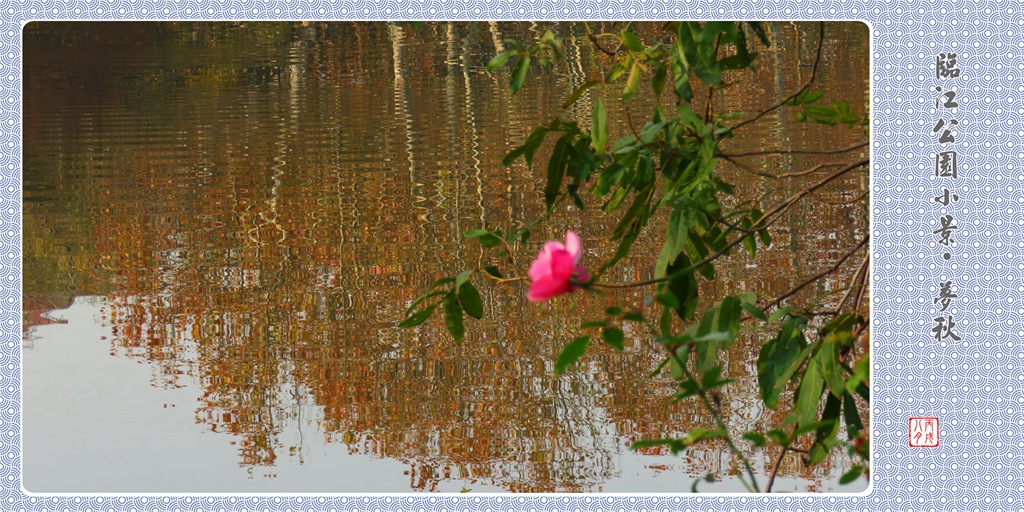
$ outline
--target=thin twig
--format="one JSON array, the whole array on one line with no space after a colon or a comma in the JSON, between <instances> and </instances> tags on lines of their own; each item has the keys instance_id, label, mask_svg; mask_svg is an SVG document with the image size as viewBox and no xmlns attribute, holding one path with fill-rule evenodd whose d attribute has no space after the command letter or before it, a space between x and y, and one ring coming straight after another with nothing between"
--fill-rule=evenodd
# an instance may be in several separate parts
<instances>
[{"instance_id":1,"label":"thin twig","mask_svg":"<svg viewBox=\"0 0 1024 512\"><path fill-rule=\"evenodd\" d=\"M776 462L767 482L765 492L770 493L777 473L781 465L782 460L790 447L784 446Z\"/></svg>"},{"instance_id":2,"label":"thin twig","mask_svg":"<svg viewBox=\"0 0 1024 512\"><path fill-rule=\"evenodd\" d=\"M819 198L818 201L825 204L839 206L851 204L859 201L868 195L869 191L866 190L855 198L848 200L836 202L828 201Z\"/></svg>"},{"instance_id":3,"label":"thin twig","mask_svg":"<svg viewBox=\"0 0 1024 512\"><path fill-rule=\"evenodd\" d=\"M774 177L779 178L783 178L798 177L803 176L814 173L823 168L830 167L835 167L840 166L845 164L840 162L836 162L834 163L825 163L817 165L807 170L793 173L780 174Z\"/></svg>"},{"instance_id":4,"label":"thin twig","mask_svg":"<svg viewBox=\"0 0 1024 512\"><path fill-rule=\"evenodd\" d=\"M854 276L850 286L836 309L837 311L841 311L854 290L857 289L857 284L860 279L861 274L865 271L870 259L870 250L866 255ZM857 311L855 307L853 311Z\"/></svg>"},{"instance_id":5,"label":"thin twig","mask_svg":"<svg viewBox=\"0 0 1024 512\"><path fill-rule=\"evenodd\" d=\"M807 170L793 173L775 174L755 170L746 165L727 156L720 154L717 156L726 160L730 163L738 167L747 172L757 175L774 179L790 178L803 176L814 173L824 168L831 167L838 167L846 164L842 162L832 162L819 164Z\"/></svg>"},{"instance_id":6,"label":"thin twig","mask_svg":"<svg viewBox=\"0 0 1024 512\"><path fill-rule=\"evenodd\" d=\"M815 60L810 78L806 84L800 89L794 93L750 119L741 122L731 127L733 131L740 127L754 122L771 112L777 109L809 88L815 79L818 66L821 59L822 48L824 36L824 22L821 21L819 31L819 41Z\"/></svg>"},{"instance_id":7,"label":"thin twig","mask_svg":"<svg viewBox=\"0 0 1024 512\"><path fill-rule=\"evenodd\" d=\"M773 154L785 155L794 154L833 154L844 153L865 147L870 143L864 142L846 148L827 150L819 150L797 149L787 150L781 149L773 150L755 151L739 153L726 153L718 152L715 156L724 157L729 157L733 158Z\"/></svg>"},{"instance_id":8,"label":"thin twig","mask_svg":"<svg viewBox=\"0 0 1024 512\"><path fill-rule=\"evenodd\" d=\"M748 460L735 444L728 432L728 429L718 413L716 408L711 402L702 386L689 370L684 361L680 360L679 356L675 352L675 347L667 347L670 355L676 362L684 373L687 379L691 380L696 384L698 395L711 414L717 425L725 435L724 439L730 448L743 464L751 480L754 492L758 493L760 492L753 469Z\"/></svg>"},{"instance_id":9,"label":"thin twig","mask_svg":"<svg viewBox=\"0 0 1024 512\"><path fill-rule=\"evenodd\" d=\"M730 163L738 167L747 172L757 175L770 178L776 178L776 176L769 173L764 172L755 170L748 166L730 158L726 156L718 155L726 160Z\"/></svg>"},{"instance_id":10,"label":"thin twig","mask_svg":"<svg viewBox=\"0 0 1024 512\"><path fill-rule=\"evenodd\" d=\"M596 34L590 33L588 37L595 47L603 53L609 56L613 57L617 55L618 48L614 51L605 49L598 41Z\"/></svg>"},{"instance_id":11,"label":"thin twig","mask_svg":"<svg viewBox=\"0 0 1024 512\"><path fill-rule=\"evenodd\" d=\"M603 53L609 56L617 56L624 44L621 37L614 34L598 34L596 35L590 31L589 25L585 24L588 31L588 37L595 46ZM614 50L607 50L598 43L597 38L601 36L605 36L616 37L619 41L619 43ZM623 30L628 30L633 21L629 21Z\"/></svg>"},{"instance_id":12,"label":"thin twig","mask_svg":"<svg viewBox=\"0 0 1024 512\"><path fill-rule=\"evenodd\" d=\"M712 103L714 88L713 84L708 84L708 93L705 108L705 112L704 123L710 123L713 113L713 105ZM720 44L720 40L723 34L719 33L716 37L714 49L714 58L717 59Z\"/></svg>"},{"instance_id":13,"label":"thin twig","mask_svg":"<svg viewBox=\"0 0 1024 512\"><path fill-rule=\"evenodd\" d=\"M862 270L858 276L856 283L860 286L859 287L853 307L853 311L859 310L861 301L862 300L867 289L866 283L870 258L870 252L862 264Z\"/></svg>"},{"instance_id":14,"label":"thin twig","mask_svg":"<svg viewBox=\"0 0 1024 512\"><path fill-rule=\"evenodd\" d=\"M828 269L805 280L789 291L778 298L764 309L768 309L779 305L784 300L790 297L809 284L825 276L834 272L852 255L867 244L869 236L865 236L865 238L853 248L845 254L832 266Z\"/></svg>"}]
</instances>

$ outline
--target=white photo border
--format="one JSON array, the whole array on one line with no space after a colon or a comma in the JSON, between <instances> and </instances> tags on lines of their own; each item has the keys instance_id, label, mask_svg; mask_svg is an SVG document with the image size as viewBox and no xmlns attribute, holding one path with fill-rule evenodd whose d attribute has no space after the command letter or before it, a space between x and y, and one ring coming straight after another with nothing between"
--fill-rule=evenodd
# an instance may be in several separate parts
<instances>
[{"instance_id":1,"label":"white photo border","mask_svg":"<svg viewBox=\"0 0 1024 512\"><path fill-rule=\"evenodd\" d=\"M177 0L0 0L0 300L0 509L9 510L513 510L854 510L911 509L1021 510L1024 493L1024 375L1020 345L1024 331L1024 171L1024 6L1017 0L937 1L688 0L675 2L586 0L453 1L429 0L332 1ZM871 28L871 152L872 342L871 420L873 453L869 491L858 495L487 494L307 495L140 495L28 494L21 482L22 94L22 28L36 20L231 20L573 20L670 19L861 20ZM960 153L959 179L945 181L933 171L938 138L933 126L944 113L933 106L937 85L957 89L959 130L954 148ZM949 280L960 294L947 313L956 317L959 341L934 335L940 282ZM961 197L954 213L960 228L951 249L939 244L933 232L948 209L932 200L946 187ZM912 417L939 417L941 445L935 448L912 448L907 441ZM956 52L961 76L947 80L936 77L938 54Z\"/></svg>"}]
</instances>

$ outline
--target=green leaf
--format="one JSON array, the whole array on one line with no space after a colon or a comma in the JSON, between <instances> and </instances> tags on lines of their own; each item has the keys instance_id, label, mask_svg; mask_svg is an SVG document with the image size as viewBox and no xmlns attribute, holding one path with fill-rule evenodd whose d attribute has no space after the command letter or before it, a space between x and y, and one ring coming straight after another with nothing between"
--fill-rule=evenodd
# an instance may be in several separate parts
<instances>
[{"instance_id":1,"label":"green leaf","mask_svg":"<svg viewBox=\"0 0 1024 512\"><path fill-rule=\"evenodd\" d=\"M691 396L699 395L700 388L697 383L691 380L684 380L679 382L680 391L673 396L677 400L682 400Z\"/></svg>"},{"instance_id":2,"label":"green leaf","mask_svg":"<svg viewBox=\"0 0 1024 512\"><path fill-rule=\"evenodd\" d=\"M418 311L398 324L399 328L407 328L416 326L421 324L430 317L439 304L435 304Z\"/></svg>"},{"instance_id":3,"label":"green leaf","mask_svg":"<svg viewBox=\"0 0 1024 512\"><path fill-rule=\"evenodd\" d=\"M501 238L496 235L492 233L489 233L478 237L478 241L486 248L493 248L498 246L502 244Z\"/></svg>"},{"instance_id":4,"label":"green leaf","mask_svg":"<svg viewBox=\"0 0 1024 512\"><path fill-rule=\"evenodd\" d=\"M846 392L846 384L843 374L843 370L840 365L839 358L839 344L832 342L825 342L815 355L812 363L817 365L819 372L823 377L829 388L832 394L837 399L842 397Z\"/></svg>"},{"instance_id":5,"label":"green leaf","mask_svg":"<svg viewBox=\"0 0 1024 512\"><path fill-rule=\"evenodd\" d=\"M765 433L780 446L784 447L789 446L792 440L785 432L779 429L773 429Z\"/></svg>"},{"instance_id":6,"label":"green leaf","mask_svg":"<svg viewBox=\"0 0 1024 512\"><path fill-rule=\"evenodd\" d=\"M666 238L656 261L654 278L664 277L669 263L673 262L682 251L689 241L689 226L686 222L682 209L673 209L669 217L666 232Z\"/></svg>"},{"instance_id":7,"label":"green leaf","mask_svg":"<svg viewBox=\"0 0 1024 512\"><path fill-rule=\"evenodd\" d=\"M576 88L568 98L563 102L562 107L563 109L567 108L573 104L589 89L604 82L600 80L590 80Z\"/></svg>"},{"instance_id":8,"label":"green leaf","mask_svg":"<svg viewBox=\"0 0 1024 512\"><path fill-rule=\"evenodd\" d=\"M666 290L656 295L656 301L660 304L668 308L677 309L681 307L679 300L670 290Z\"/></svg>"},{"instance_id":9,"label":"green leaf","mask_svg":"<svg viewBox=\"0 0 1024 512\"><path fill-rule=\"evenodd\" d=\"M806 462L811 465L817 464L826 458L828 453L837 441L837 437L840 427L840 423L839 419L842 402L840 399L828 394L821 418L822 420L816 430L815 441L810 452L806 458Z\"/></svg>"},{"instance_id":10,"label":"green leaf","mask_svg":"<svg viewBox=\"0 0 1024 512\"><path fill-rule=\"evenodd\" d=\"M668 288L682 305L674 310L677 315L684 321L688 321L693 319L698 300L698 285L693 271L685 272L679 275L673 275L678 271L692 266L691 262L685 253L680 253L675 260L666 270L666 274L672 277L668 284Z\"/></svg>"},{"instance_id":11,"label":"green leaf","mask_svg":"<svg viewBox=\"0 0 1024 512\"><path fill-rule=\"evenodd\" d=\"M748 253L749 257L754 257L756 254L756 240L752 234L743 237L742 242Z\"/></svg>"},{"instance_id":12,"label":"green leaf","mask_svg":"<svg viewBox=\"0 0 1024 512\"><path fill-rule=\"evenodd\" d=\"M802 379L794 403L793 410L789 417L793 419L798 425L807 425L813 422L816 416L822 393L825 383L817 365L810 363L807 367Z\"/></svg>"},{"instance_id":13,"label":"green leaf","mask_svg":"<svg viewBox=\"0 0 1024 512\"><path fill-rule=\"evenodd\" d=\"M476 272L476 269L469 270L465 270L457 274L454 286L455 293L458 293L461 287L467 282L469 278L472 274Z\"/></svg>"},{"instance_id":14,"label":"green leaf","mask_svg":"<svg viewBox=\"0 0 1024 512\"><path fill-rule=\"evenodd\" d=\"M507 62L510 57L519 53L518 50L508 50L497 55L490 60L487 65L487 71L492 72L501 67Z\"/></svg>"},{"instance_id":15,"label":"green leaf","mask_svg":"<svg viewBox=\"0 0 1024 512\"><path fill-rule=\"evenodd\" d=\"M679 53L673 54L668 61L673 73L674 89L677 96L683 102L690 102L693 98L693 94L691 86L689 82L689 68L685 61L685 57L682 57L680 49ZM675 50L679 48L678 43L672 46Z\"/></svg>"},{"instance_id":16,"label":"green leaf","mask_svg":"<svg viewBox=\"0 0 1024 512\"><path fill-rule=\"evenodd\" d=\"M665 126L664 122L660 122L656 123L650 123L645 126L639 134L641 142L647 145L653 145L661 134Z\"/></svg>"},{"instance_id":17,"label":"green leaf","mask_svg":"<svg viewBox=\"0 0 1024 512\"><path fill-rule=\"evenodd\" d=\"M615 306L613 306L606 309L606 314L610 316L616 316L621 315L622 311L621 307Z\"/></svg>"},{"instance_id":18,"label":"green leaf","mask_svg":"<svg viewBox=\"0 0 1024 512\"><path fill-rule=\"evenodd\" d=\"M870 402L870 391L868 387L862 383L857 386L855 390L857 394L861 396L865 401Z\"/></svg>"},{"instance_id":19,"label":"green leaf","mask_svg":"<svg viewBox=\"0 0 1024 512\"><path fill-rule=\"evenodd\" d=\"M795 439L799 436L809 432L821 429L828 427L829 429L835 425L835 420L830 420L826 421L819 421L799 426L799 428L795 429L791 437Z\"/></svg>"},{"instance_id":20,"label":"green leaf","mask_svg":"<svg viewBox=\"0 0 1024 512\"><path fill-rule=\"evenodd\" d=\"M861 316L854 313L847 313L839 316L834 320L822 327L822 332L823 336L842 331L851 332L855 325L859 323L863 323L863 319Z\"/></svg>"},{"instance_id":21,"label":"green leaf","mask_svg":"<svg viewBox=\"0 0 1024 512\"><path fill-rule=\"evenodd\" d=\"M533 156L537 149L543 141L544 137L551 130L545 126L540 126L532 131L523 145L509 153L502 161L502 166L507 167L513 163L519 156L524 156L528 166L532 166L532 162Z\"/></svg>"},{"instance_id":22,"label":"green leaf","mask_svg":"<svg viewBox=\"0 0 1024 512\"><path fill-rule=\"evenodd\" d=\"M715 318L716 323L714 326L714 331L723 331L729 333L729 339L726 341L725 348L728 348L731 344L739 330L740 321L742 316L742 304L740 300L735 297L727 296L722 300Z\"/></svg>"},{"instance_id":23,"label":"green leaf","mask_svg":"<svg viewBox=\"0 0 1024 512\"><path fill-rule=\"evenodd\" d=\"M622 318L627 321L638 322L644 322L645 318L642 313L634 312L626 312Z\"/></svg>"},{"instance_id":24,"label":"green leaf","mask_svg":"<svg viewBox=\"0 0 1024 512\"><path fill-rule=\"evenodd\" d=\"M632 66L624 88L623 90L622 101L626 101L638 90L640 82L641 74L638 63L634 62Z\"/></svg>"},{"instance_id":25,"label":"green leaf","mask_svg":"<svg viewBox=\"0 0 1024 512\"><path fill-rule=\"evenodd\" d=\"M443 295L448 292L439 290L440 291L436 291L430 292L421 296L415 300L410 305L407 309L406 312L407 315L421 303L426 300L432 297Z\"/></svg>"},{"instance_id":26,"label":"green leaf","mask_svg":"<svg viewBox=\"0 0 1024 512\"><path fill-rule=\"evenodd\" d=\"M727 435L723 430L710 430L698 427L691 430L683 441L687 447L702 440L723 437Z\"/></svg>"},{"instance_id":27,"label":"green leaf","mask_svg":"<svg viewBox=\"0 0 1024 512\"><path fill-rule=\"evenodd\" d=\"M766 47L771 47L771 44L766 32L761 22L759 21L747 21L746 23L755 33L760 42Z\"/></svg>"},{"instance_id":28,"label":"green leaf","mask_svg":"<svg viewBox=\"0 0 1024 512\"><path fill-rule=\"evenodd\" d=\"M656 446L669 445L673 444L677 440L668 438L662 439L645 439L636 441L631 444L630 447L631 450L635 450L641 448L652 447Z\"/></svg>"},{"instance_id":29,"label":"green leaf","mask_svg":"<svg viewBox=\"0 0 1024 512\"><path fill-rule=\"evenodd\" d=\"M561 189L561 185L564 177L566 166L566 157L571 145L571 141L574 136L571 132L560 137L555 145L551 156L549 160L547 171L547 182L544 190L545 202L547 209L550 210Z\"/></svg>"},{"instance_id":30,"label":"green leaf","mask_svg":"<svg viewBox=\"0 0 1024 512\"><path fill-rule=\"evenodd\" d=\"M851 439L856 438L865 427L861 421L855 400L852 394L846 393L843 398L843 409L844 419L849 435Z\"/></svg>"},{"instance_id":31,"label":"green leaf","mask_svg":"<svg viewBox=\"0 0 1024 512\"><path fill-rule=\"evenodd\" d=\"M595 103L592 117L591 132L591 138L593 142L595 153L598 157L603 157L607 143L607 120L605 107L599 98Z\"/></svg>"},{"instance_id":32,"label":"green leaf","mask_svg":"<svg viewBox=\"0 0 1024 512\"><path fill-rule=\"evenodd\" d=\"M824 91L815 91L811 92L808 88L800 95L804 97L799 101L802 103L812 103L817 101L824 95Z\"/></svg>"},{"instance_id":33,"label":"green leaf","mask_svg":"<svg viewBox=\"0 0 1024 512\"><path fill-rule=\"evenodd\" d=\"M762 310L758 308L752 304L744 302L741 307L752 316L759 320L766 321L767 317Z\"/></svg>"},{"instance_id":34,"label":"green leaf","mask_svg":"<svg viewBox=\"0 0 1024 512\"><path fill-rule=\"evenodd\" d=\"M465 232L462 234L467 238L475 238L492 233L487 229L480 228L476 229L472 229Z\"/></svg>"},{"instance_id":35,"label":"green leaf","mask_svg":"<svg viewBox=\"0 0 1024 512\"><path fill-rule=\"evenodd\" d=\"M635 52L641 52L643 49L643 45L636 35L631 32L627 30L622 30L622 42L625 48L630 51Z\"/></svg>"},{"instance_id":36,"label":"green leaf","mask_svg":"<svg viewBox=\"0 0 1024 512\"><path fill-rule=\"evenodd\" d=\"M756 432L747 432L742 435L743 438L748 440L752 442L755 447L761 447L765 445L767 440L764 435Z\"/></svg>"},{"instance_id":37,"label":"green leaf","mask_svg":"<svg viewBox=\"0 0 1024 512\"><path fill-rule=\"evenodd\" d=\"M652 88L657 96L661 96L667 77L667 72L668 68L663 61L656 67L652 82Z\"/></svg>"},{"instance_id":38,"label":"green leaf","mask_svg":"<svg viewBox=\"0 0 1024 512\"><path fill-rule=\"evenodd\" d=\"M789 313L792 309L792 307L787 306L778 309L769 316L767 320L769 322L773 322L777 321L782 318Z\"/></svg>"},{"instance_id":39,"label":"green leaf","mask_svg":"<svg viewBox=\"0 0 1024 512\"><path fill-rule=\"evenodd\" d=\"M696 43L710 43L720 34L731 30L735 30L734 22L730 21L708 21L703 24L702 30L694 37Z\"/></svg>"},{"instance_id":40,"label":"green leaf","mask_svg":"<svg viewBox=\"0 0 1024 512\"><path fill-rule=\"evenodd\" d=\"M688 344L680 347L676 351L677 357L672 358L671 361L670 368L673 379L680 382L680 386L686 391L687 387L692 385L691 394L696 394L698 388L696 383L691 381L686 380L686 372L680 364L680 360L685 363L687 361L690 352Z\"/></svg>"},{"instance_id":41,"label":"green leaf","mask_svg":"<svg viewBox=\"0 0 1024 512\"><path fill-rule=\"evenodd\" d=\"M615 81L624 74L628 66L626 62L629 61L631 63L632 59L627 57L627 59L621 60L615 63L609 71L605 78L605 83L610 83Z\"/></svg>"},{"instance_id":42,"label":"green leaf","mask_svg":"<svg viewBox=\"0 0 1024 512\"><path fill-rule=\"evenodd\" d=\"M483 266L483 271L487 273L492 276L500 279L504 277L497 267L493 265L489 265L484 267Z\"/></svg>"},{"instance_id":43,"label":"green leaf","mask_svg":"<svg viewBox=\"0 0 1024 512\"><path fill-rule=\"evenodd\" d=\"M702 387L706 390L711 390L736 381L733 379L721 379L722 366L716 366L712 368L702 376Z\"/></svg>"},{"instance_id":44,"label":"green leaf","mask_svg":"<svg viewBox=\"0 0 1024 512\"><path fill-rule=\"evenodd\" d=\"M525 55L520 59L514 72L511 78L510 87L512 93L515 94L520 90L524 83L529 67L531 59L529 55Z\"/></svg>"},{"instance_id":45,"label":"green leaf","mask_svg":"<svg viewBox=\"0 0 1024 512\"><path fill-rule=\"evenodd\" d=\"M462 340L464 333L464 327L462 313L462 309L454 293L450 293L442 302L444 308L445 324L447 329L457 343Z\"/></svg>"},{"instance_id":46,"label":"green leaf","mask_svg":"<svg viewBox=\"0 0 1024 512\"><path fill-rule=\"evenodd\" d=\"M840 477L839 482L841 485L845 485L851 483L859 478L863 474L864 468L859 465L854 465L850 470L845 473Z\"/></svg>"},{"instance_id":47,"label":"green leaf","mask_svg":"<svg viewBox=\"0 0 1024 512\"><path fill-rule=\"evenodd\" d=\"M775 409L778 404L778 396L796 370L808 355L810 350L803 338L796 321L785 323L778 336L770 341L762 347L757 361L758 379L762 398L768 408Z\"/></svg>"},{"instance_id":48,"label":"green leaf","mask_svg":"<svg viewBox=\"0 0 1024 512\"><path fill-rule=\"evenodd\" d=\"M483 304L481 296L476 288L470 282L466 282L459 288L458 295L459 302L463 310L470 316L476 319L481 319L483 314Z\"/></svg>"},{"instance_id":49,"label":"green leaf","mask_svg":"<svg viewBox=\"0 0 1024 512\"><path fill-rule=\"evenodd\" d=\"M560 374L564 372L567 367L575 363L583 354L586 350L590 340L590 336L581 336L576 338L571 342L565 346L559 355L555 363L555 370L556 374Z\"/></svg>"},{"instance_id":50,"label":"green leaf","mask_svg":"<svg viewBox=\"0 0 1024 512\"><path fill-rule=\"evenodd\" d=\"M602 332L602 338L606 344L619 351L624 350L624 334L622 330L616 327L607 327Z\"/></svg>"},{"instance_id":51,"label":"green leaf","mask_svg":"<svg viewBox=\"0 0 1024 512\"><path fill-rule=\"evenodd\" d=\"M440 278L435 281L429 288L430 291L437 287L443 284L454 283L456 278L450 277L443 277L445 278Z\"/></svg>"},{"instance_id":52,"label":"green leaf","mask_svg":"<svg viewBox=\"0 0 1024 512\"><path fill-rule=\"evenodd\" d=\"M727 70L744 69L749 65L752 57L743 55L737 54L719 60L718 63L722 70Z\"/></svg>"},{"instance_id":53,"label":"green leaf","mask_svg":"<svg viewBox=\"0 0 1024 512\"><path fill-rule=\"evenodd\" d=\"M524 145L514 149L507 154L503 159L501 165L503 167L507 167L511 165L515 160L524 155L528 147L524 144Z\"/></svg>"}]
</instances>

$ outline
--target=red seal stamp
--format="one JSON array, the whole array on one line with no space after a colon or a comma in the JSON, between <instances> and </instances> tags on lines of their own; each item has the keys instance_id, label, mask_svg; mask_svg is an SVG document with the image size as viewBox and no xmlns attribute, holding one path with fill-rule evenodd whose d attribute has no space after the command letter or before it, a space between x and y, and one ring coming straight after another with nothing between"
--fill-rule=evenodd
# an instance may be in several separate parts
<instances>
[{"instance_id":1,"label":"red seal stamp","mask_svg":"<svg viewBox=\"0 0 1024 512\"><path fill-rule=\"evenodd\" d=\"M911 417L909 420L909 447L938 447L939 443L939 419L934 417L930 418L917 418Z\"/></svg>"}]
</instances>

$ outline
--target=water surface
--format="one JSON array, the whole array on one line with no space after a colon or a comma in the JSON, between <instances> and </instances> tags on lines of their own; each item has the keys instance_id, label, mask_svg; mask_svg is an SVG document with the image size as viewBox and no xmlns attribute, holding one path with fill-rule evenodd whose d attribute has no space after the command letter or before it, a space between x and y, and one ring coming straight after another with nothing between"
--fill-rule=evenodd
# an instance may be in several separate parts
<instances>
[{"instance_id":1,"label":"water surface","mask_svg":"<svg viewBox=\"0 0 1024 512\"><path fill-rule=\"evenodd\" d=\"M689 492L693 479L712 471L725 476L704 491L742 491L730 473L738 467L722 444L706 444L675 457L660 449L631 452L632 441L678 435L711 422L695 402L672 403L670 379L649 376L661 355L640 332L627 330L627 349L621 353L595 346L570 372L555 378L553 360L584 319L598 317L607 305L643 304L644 291L565 297L539 306L525 301L525 287L481 285L486 318L468 321L465 341L454 343L438 318L410 331L396 328L406 306L438 277L491 262L492 256L459 235L469 228L521 225L543 213L543 172L499 161L536 126L556 116L575 116L585 124L595 99L605 98L614 139L630 132L616 87L589 93L570 109L560 107L574 87L596 77L606 58L586 41L566 45L566 62L511 96L506 71L488 75L483 67L508 36L526 40L550 28L564 38L586 33L580 23L433 23L418 27L363 23L306 24L36 23L25 29L24 178L24 485L33 492L289 492L528 491ZM853 175L794 210L773 231L774 245L751 258L738 254L719 266L719 281L702 287L702 305L725 293L751 291L776 296L829 266L867 233L867 208L861 200L867 176ZM758 68L716 99L715 110L755 112L796 89L809 77L818 25L780 23L771 28L776 47L763 51ZM817 83L832 99L844 99L862 111L867 99L868 35L863 23L829 24ZM795 122L792 111L770 115L729 144L734 152L783 147L833 148L863 141L863 132ZM723 399L734 432L769 428L786 413L762 409L756 394L756 353L766 333L753 333L737 341L724 365L740 381ZM592 200L585 215L560 209L519 253L521 273L544 239L561 237L567 228L580 233L590 265L612 255L616 245L604 238L617 221ZM775 490L858 492L865 482L840 487L836 482L849 463L839 455L812 470L788 456L780 468ZM761 196L770 207L818 178L773 180L727 166L726 180L743 185L740 200ZM648 263L663 239L657 218L629 257L609 277L628 282L651 277ZM803 170L822 160L811 155L745 159L748 166L774 173ZM856 269L852 265L793 300L831 300ZM630 104L631 117L648 111L656 98L646 90ZM753 458L763 484L775 459L771 450ZM645 38L659 37L656 25L635 28Z\"/></svg>"}]
</instances>

